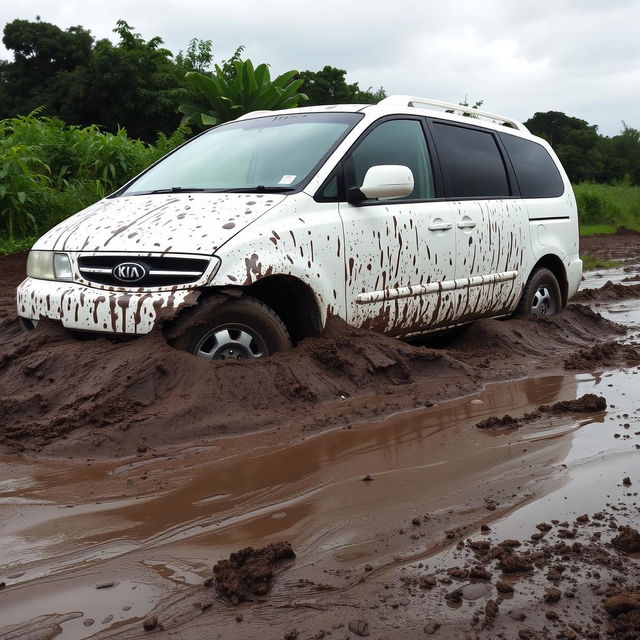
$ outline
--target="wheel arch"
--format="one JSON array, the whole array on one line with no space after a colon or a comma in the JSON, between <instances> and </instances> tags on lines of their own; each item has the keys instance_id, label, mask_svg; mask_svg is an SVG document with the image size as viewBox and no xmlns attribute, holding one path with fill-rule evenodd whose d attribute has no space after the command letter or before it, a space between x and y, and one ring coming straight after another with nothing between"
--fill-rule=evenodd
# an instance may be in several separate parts
<instances>
[{"instance_id":1,"label":"wheel arch","mask_svg":"<svg viewBox=\"0 0 640 640\"><path fill-rule=\"evenodd\" d=\"M546 254L537 261L531 270L527 279L527 281L536 270L540 268L547 268L553 273L557 280L559 285L562 298L562 307L566 306L568 299L568 281L566 269L561 259L556 254Z\"/></svg>"},{"instance_id":2,"label":"wheel arch","mask_svg":"<svg viewBox=\"0 0 640 640\"><path fill-rule=\"evenodd\" d=\"M322 329L322 319L317 299L311 287L294 276L284 275L275 275L262 278L250 285L243 288L243 292L258 299L273 309L285 325L294 345L305 337L318 336Z\"/></svg>"}]
</instances>

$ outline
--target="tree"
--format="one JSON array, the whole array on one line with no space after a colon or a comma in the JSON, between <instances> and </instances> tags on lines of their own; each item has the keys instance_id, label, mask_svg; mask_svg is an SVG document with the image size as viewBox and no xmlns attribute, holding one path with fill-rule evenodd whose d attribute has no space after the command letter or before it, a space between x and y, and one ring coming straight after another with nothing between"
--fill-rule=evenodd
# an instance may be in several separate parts
<instances>
[{"instance_id":1,"label":"tree","mask_svg":"<svg viewBox=\"0 0 640 640\"><path fill-rule=\"evenodd\" d=\"M97 123L112 131L124 126L130 135L149 141L154 140L158 130L167 133L173 131L178 124L177 106L182 95L183 82L180 69L174 64L171 52L161 47L163 41L158 36L146 41L123 20L119 20L114 30L121 38L116 46L107 39L97 42L86 73L84 122Z\"/></svg>"},{"instance_id":2,"label":"tree","mask_svg":"<svg viewBox=\"0 0 640 640\"><path fill-rule=\"evenodd\" d=\"M192 71L205 72L211 64L213 57L213 48L211 40L203 40L194 38L190 41L185 54L180 50L175 58L176 64L180 67L184 68L185 72Z\"/></svg>"},{"instance_id":3,"label":"tree","mask_svg":"<svg viewBox=\"0 0 640 640\"><path fill-rule=\"evenodd\" d=\"M234 71L233 75L216 64L214 74L209 76L196 72L188 72L185 79L190 100L179 105L179 109L184 115L183 124L192 124L201 128L226 122L252 111L284 109L298 106L307 96L298 91L304 81L294 78L299 73L294 70L282 74L271 82L268 65L263 63L254 68L253 63L248 59L244 61L236 59L231 62Z\"/></svg>"},{"instance_id":4,"label":"tree","mask_svg":"<svg viewBox=\"0 0 640 640\"><path fill-rule=\"evenodd\" d=\"M640 131L624 123L621 131L618 135L606 140L604 152L608 156L607 167L610 172L604 179L608 181L624 178L633 184L640 185Z\"/></svg>"},{"instance_id":5,"label":"tree","mask_svg":"<svg viewBox=\"0 0 640 640\"><path fill-rule=\"evenodd\" d=\"M77 85L81 80L81 71L88 65L92 51L93 39L89 31L79 26L71 27L65 31L52 24L38 21L15 20L5 25L3 39L5 47L14 52L14 62L3 62L0 66L0 117L28 113L45 104L51 112L63 114L72 119L77 118Z\"/></svg>"},{"instance_id":6,"label":"tree","mask_svg":"<svg viewBox=\"0 0 640 640\"><path fill-rule=\"evenodd\" d=\"M348 84L345 79L346 71L330 66L326 66L318 72L308 71L301 72L298 77L304 81L303 88L309 99L308 105L343 104L366 104L377 103L387 95L382 87L376 91L372 91L371 87L366 90L362 90L357 83Z\"/></svg>"}]
</instances>

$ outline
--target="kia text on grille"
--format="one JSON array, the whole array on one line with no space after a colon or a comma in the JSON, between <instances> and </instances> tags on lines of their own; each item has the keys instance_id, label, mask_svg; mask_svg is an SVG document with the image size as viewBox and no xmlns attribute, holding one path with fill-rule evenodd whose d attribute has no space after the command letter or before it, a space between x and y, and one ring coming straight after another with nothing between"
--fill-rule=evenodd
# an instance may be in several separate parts
<instances>
[{"instance_id":1,"label":"kia text on grille","mask_svg":"<svg viewBox=\"0 0 640 640\"><path fill-rule=\"evenodd\" d=\"M145 273L145 269L143 266L136 263L123 263L114 267L113 274L117 279L125 281L137 281L144 277Z\"/></svg>"}]
</instances>

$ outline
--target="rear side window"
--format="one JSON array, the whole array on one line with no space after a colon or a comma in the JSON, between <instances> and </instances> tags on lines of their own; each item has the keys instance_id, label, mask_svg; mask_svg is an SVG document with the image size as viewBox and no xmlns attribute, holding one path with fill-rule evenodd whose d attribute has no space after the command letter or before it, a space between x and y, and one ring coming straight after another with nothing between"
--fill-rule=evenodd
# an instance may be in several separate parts
<instances>
[{"instance_id":1,"label":"rear side window","mask_svg":"<svg viewBox=\"0 0 640 640\"><path fill-rule=\"evenodd\" d=\"M564 184L556 165L547 151L543 146L535 142L507 134L500 134L501 139L506 148L514 168L521 193L523 198L548 198L561 196L564 192Z\"/></svg>"},{"instance_id":2,"label":"rear side window","mask_svg":"<svg viewBox=\"0 0 640 640\"><path fill-rule=\"evenodd\" d=\"M362 185L367 169L377 165L400 165L407 166L413 173L415 185L414 190L406 199L432 199L435 195L433 177L430 159L421 123L416 120L399 120L387 121L379 125L363 139L353 153L350 159L356 185Z\"/></svg>"},{"instance_id":3,"label":"rear side window","mask_svg":"<svg viewBox=\"0 0 640 640\"><path fill-rule=\"evenodd\" d=\"M491 133L474 129L436 122L433 126L435 134L438 154L448 189L448 196L452 198L487 198L506 197L511 195L506 171L502 156L495 139Z\"/></svg>"}]
</instances>

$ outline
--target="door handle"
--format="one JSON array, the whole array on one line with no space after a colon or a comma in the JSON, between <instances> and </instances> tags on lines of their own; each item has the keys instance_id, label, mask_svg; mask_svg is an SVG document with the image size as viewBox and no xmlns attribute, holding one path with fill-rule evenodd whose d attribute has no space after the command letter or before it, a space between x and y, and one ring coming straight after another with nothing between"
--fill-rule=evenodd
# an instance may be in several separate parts
<instances>
[{"instance_id":1,"label":"door handle","mask_svg":"<svg viewBox=\"0 0 640 640\"><path fill-rule=\"evenodd\" d=\"M438 230L449 230L453 227L451 223L443 222L439 222L441 223L436 223L429 225L428 229L433 231Z\"/></svg>"},{"instance_id":2,"label":"door handle","mask_svg":"<svg viewBox=\"0 0 640 640\"><path fill-rule=\"evenodd\" d=\"M475 221L471 220L466 220L468 221L458 222L457 224L458 228L462 229L467 228L471 228L475 227L477 223Z\"/></svg>"}]
</instances>

